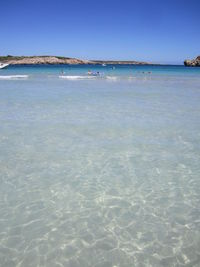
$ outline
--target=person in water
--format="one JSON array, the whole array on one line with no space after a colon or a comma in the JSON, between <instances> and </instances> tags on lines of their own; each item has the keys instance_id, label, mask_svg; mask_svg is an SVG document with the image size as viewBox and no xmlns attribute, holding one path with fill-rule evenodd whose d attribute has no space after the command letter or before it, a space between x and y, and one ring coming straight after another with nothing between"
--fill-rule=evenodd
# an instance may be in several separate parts
<instances>
[{"instance_id":1,"label":"person in water","mask_svg":"<svg viewBox=\"0 0 200 267\"><path fill-rule=\"evenodd\" d=\"M93 72L90 70L88 70L88 75L100 76L100 72L98 70L97 72Z\"/></svg>"},{"instance_id":2,"label":"person in water","mask_svg":"<svg viewBox=\"0 0 200 267\"><path fill-rule=\"evenodd\" d=\"M90 70L88 70L88 75L92 75L92 71Z\"/></svg>"}]
</instances>

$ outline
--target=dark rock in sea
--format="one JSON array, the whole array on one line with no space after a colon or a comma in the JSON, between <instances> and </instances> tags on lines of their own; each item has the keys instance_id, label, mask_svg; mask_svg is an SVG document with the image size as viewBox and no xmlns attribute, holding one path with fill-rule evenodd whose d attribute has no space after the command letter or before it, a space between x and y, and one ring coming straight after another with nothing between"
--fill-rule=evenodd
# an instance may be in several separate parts
<instances>
[{"instance_id":1,"label":"dark rock in sea","mask_svg":"<svg viewBox=\"0 0 200 267\"><path fill-rule=\"evenodd\" d=\"M200 67L200 57L199 55L196 59L190 60L185 60L184 63L185 66Z\"/></svg>"}]
</instances>

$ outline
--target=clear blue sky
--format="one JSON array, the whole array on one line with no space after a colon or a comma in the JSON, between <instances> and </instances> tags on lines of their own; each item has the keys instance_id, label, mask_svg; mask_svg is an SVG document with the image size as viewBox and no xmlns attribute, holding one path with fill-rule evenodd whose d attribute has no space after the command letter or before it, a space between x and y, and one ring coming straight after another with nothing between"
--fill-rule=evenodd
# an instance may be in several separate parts
<instances>
[{"instance_id":1,"label":"clear blue sky","mask_svg":"<svg viewBox=\"0 0 200 267\"><path fill-rule=\"evenodd\" d=\"M59 55L89 59L111 59L140 60L167 63L181 63L186 58L193 58L200 54L200 0L107 0L7 0L0 0L0 54L5 55L9 54L14 55L41 55L45 54L54 55Z\"/></svg>"}]
</instances>

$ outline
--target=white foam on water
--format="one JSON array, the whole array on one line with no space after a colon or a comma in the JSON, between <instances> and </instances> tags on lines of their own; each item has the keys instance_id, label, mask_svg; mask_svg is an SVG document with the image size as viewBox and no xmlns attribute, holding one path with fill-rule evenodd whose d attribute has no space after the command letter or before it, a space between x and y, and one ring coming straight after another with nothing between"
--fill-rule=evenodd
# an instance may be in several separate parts
<instances>
[{"instance_id":1,"label":"white foam on water","mask_svg":"<svg viewBox=\"0 0 200 267\"><path fill-rule=\"evenodd\" d=\"M28 78L28 75L0 75L0 79L4 80L19 79L24 79Z\"/></svg>"},{"instance_id":2,"label":"white foam on water","mask_svg":"<svg viewBox=\"0 0 200 267\"><path fill-rule=\"evenodd\" d=\"M75 80L81 80L79 79L83 80L88 79L93 79L97 77L95 76L73 76L63 75L65 76L60 76L58 77L62 79Z\"/></svg>"},{"instance_id":3,"label":"white foam on water","mask_svg":"<svg viewBox=\"0 0 200 267\"><path fill-rule=\"evenodd\" d=\"M138 78L134 76L130 76L129 75L128 80L136 80Z\"/></svg>"},{"instance_id":4,"label":"white foam on water","mask_svg":"<svg viewBox=\"0 0 200 267\"><path fill-rule=\"evenodd\" d=\"M106 76L106 79L114 81L118 80L118 77L116 76Z\"/></svg>"}]
</instances>

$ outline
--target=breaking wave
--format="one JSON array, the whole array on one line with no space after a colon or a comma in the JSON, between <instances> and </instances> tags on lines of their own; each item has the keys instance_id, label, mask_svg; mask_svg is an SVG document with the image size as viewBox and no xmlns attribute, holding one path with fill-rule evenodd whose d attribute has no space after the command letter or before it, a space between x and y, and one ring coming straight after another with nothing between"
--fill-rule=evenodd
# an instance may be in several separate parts
<instances>
[{"instance_id":1,"label":"breaking wave","mask_svg":"<svg viewBox=\"0 0 200 267\"><path fill-rule=\"evenodd\" d=\"M74 76L62 75L64 76L60 76L58 77L62 79L73 80L84 80L93 79L97 77L95 76Z\"/></svg>"},{"instance_id":2,"label":"breaking wave","mask_svg":"<svg viewBox=\"0 0 200 267\"><path fill-rule=\"evenodd\" d=\"M27 79L28 77L28 75L0 75L0 79L5 80L20 79Z\"/></svg>"}]
</instances>

